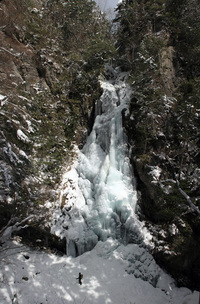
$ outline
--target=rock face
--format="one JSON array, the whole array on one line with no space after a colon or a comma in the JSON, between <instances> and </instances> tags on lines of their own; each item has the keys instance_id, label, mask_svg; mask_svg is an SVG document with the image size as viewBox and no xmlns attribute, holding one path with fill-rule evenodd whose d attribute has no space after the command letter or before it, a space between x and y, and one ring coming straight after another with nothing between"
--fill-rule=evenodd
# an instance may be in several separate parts
<instances>
[{"instance_id":1,"label":"rock face","mask_svg":"<svg viewBox=\"0 0 200 304\"><path fill-rule=\"evenodd\" d=\"M23 96L18 97L16 90L17 86L23 85L24 80L22 71L20 70L22 66L22 54L23 54L32 60L33 53L31 49L27 48L16 39L16 37L10 37L0 30L0 40L1 46L0 53L0 72L1 94L1 108L0 112L1 126L1 146L0 150L1 160L1 183L0 188L1 212L1 222L3 227L10 217L12 205L17 198L17 192L24 187L21 184L25 176L25 172L29 165L29 160L27 154L30 145L30 141L27 136L33 128L32 123L32 119L26 110L26 106L27 100ZM30 69L31 71L33 67L33 63ZM9 208L7 208L7 204L9 204ZM35 69L33 69L32 74Z\"/></svg>"}]
</instances>

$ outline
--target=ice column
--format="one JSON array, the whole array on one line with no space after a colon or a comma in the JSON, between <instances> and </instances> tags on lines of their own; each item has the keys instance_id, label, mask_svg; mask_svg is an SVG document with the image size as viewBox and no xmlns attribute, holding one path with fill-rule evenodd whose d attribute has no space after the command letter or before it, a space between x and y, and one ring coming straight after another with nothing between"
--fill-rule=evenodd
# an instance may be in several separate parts
<instances>
[{"instance_id":1,"label":"ice column","mask_svg":"<svg viewBox=\"0 0 200 304\"><path fill-rule=\"evenodd\" d=\"M119 78L115 82L107 81L101 82L103 93L97 107L98 111L94 124L93 129L87 140L86 144L80 152L77 170L79 177L79 187L82 192L84 199L84 203L79 211L80 213L78 218L74 220L73 229L79 230L78 237L75 238L76 250L79 253L84 250L88 250L96 244L99 239L103 241L110 237L116 238L126 243L139 236L138 220L135 215L135 208L137 200L137 193L135 187L135 183L130 166L128 155L127 143L122 126L122 110L128 111L128 106L130 99L131 91L128 85ZM71 243L69 247L73 247ZM71 234L73 237L74 231Z\"/></svg>"}]
</instances>

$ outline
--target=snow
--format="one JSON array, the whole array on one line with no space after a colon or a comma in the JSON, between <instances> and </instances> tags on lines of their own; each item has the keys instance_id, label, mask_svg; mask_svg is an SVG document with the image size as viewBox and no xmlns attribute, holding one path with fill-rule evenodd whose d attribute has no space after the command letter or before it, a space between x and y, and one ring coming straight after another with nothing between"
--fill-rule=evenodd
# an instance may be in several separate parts
<instances>
[{"instance_id":1,"label":"snow","mask_svg":"<svg viewBox=\"0 0 200 304\"><path fill-rule=\"evenodd\" d=\"M18 157L14 151L13 152L12 147L10 143L7 143L7 147L3 147L3 151L5 155L6 154L9 158L11 163L16 164L14 165L18 164L22 164L22 162Z\"/></svg>"},{"instance_id":2,"label":"snow","mask_svg":"<svg viewBox=\"0 0 200 304\"><path fill-rule=\"evenodd\" d=\"M1 107L3 107L3 106L6 102L7 101L6 96L5 96L1 94L0 93L0 97Z\"/></svg>"},{"instance_id":3,"label":"snow","mask_svg":"<svg viewBox=\"0 0 200 304\"><path fill-rule=\"evenodd\" d=\"M34 8L30 11L33 13L38 14L39 12L40 11L36 8Z\"/></svg>"},{"instance_id":4,"label":"snow","mask_svg":"<svg viewBox=\"0 0 200 304\"><path fill-rule=\"evenodd\" d=\"M1 170L1 171L3 174L5 181L6 188L7 187L11 186L9 185L12 184L12 176L10 172L10 169L6 166L4 165L6 164L3 164Z\"/></svg>"},{"instance_id":5,"label":"snow","mask_svg":"<svg viewBox=\"0 0 200 304\"><path fill-rule=\"evenodd\" d=\"M163 97L164 105L166 110L170 110L173 106L176 101L176 99L175 98L164 95Z\"/></svg>"},{"instance_id":6,"label":"snow","mask_svg":"<svg viewBox=\"0 0 200 304\"><path fill-rule=\"evenodd\" d=\"M29 143L30 141L26 134L20 129L17 130L17 135L18 139L19 139L25 143Z\"/></svg>"},{"instance_id":7,"label":"snow","mask_svg":"<svg viewBox=\"0 0 200 304\"><path fill-rule=\"evenodd\" d=\"M168 228L170 229L168 229L171 235L175 235L180 232L179 231L179 230L175 224L174 223Z\"/></svg>"},{"instance_id":8,"label":"snow","mask_svg":"<svg viewBox=\"0 0 200 304\"><path fill-rule=\"evenodd\" d=\"M27 155L23 150L19 150L19 155L20 155L26 159L28 160L29 159Z\"/></svg>"},{"instance_id":9,"label":"snow","mask_svg":"<svg viewBox=\"0 0 200 304\"><path fill-rule=\"evenodd\" d=\"M160 176L162 172L162 169L160 167L156 166L149 166L151 170L148 174L151 175L153 179L152 183L154 183L158 181L159 181Z\"/></svg>"},{"instance_id":10,"label":"snow","mask_svg":"<svg viewBox=\"0 0 200 304\"><path fill-rule=\"evenodd\" d=\"M15 240L2 246L0 252L0 264L1 268L0 277L0 304L7 304L14 303L23 304L47 303L50 304L76 303L99 304L147 304L151 303L156 304L198 304L198 292L192 292L186 288L177 288L174 283L173 279L161 270L142 248L135 244L125 246L112 239L109 239L105 242L99 242L93 250L75 258L65 256L61 257L53 254L43 252L33 251L22 245L19 241ZM137 268L139 274L143 271L145 276L155 278L156 283L155 287L137 274ZM79 286L77 278L79 272L83 273L82 285ZM131 263L132 271L127 272Z\"/></svg>"},{"instance_id":11,"label":"snow","mask_svg":"<svg viewBox=\"0 0 200 304\"><path fill-rule=\"evenodd\" d=\"M0 100L2 100L6 98L7 97L1 94L0 95Z\"/></svg>"}]
</instances>

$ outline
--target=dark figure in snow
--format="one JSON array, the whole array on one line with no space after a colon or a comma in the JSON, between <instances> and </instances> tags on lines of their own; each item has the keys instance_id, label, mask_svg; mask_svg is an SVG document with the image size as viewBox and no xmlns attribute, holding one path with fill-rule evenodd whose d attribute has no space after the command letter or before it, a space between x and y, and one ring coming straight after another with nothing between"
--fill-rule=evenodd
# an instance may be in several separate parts
<instances>
[{"instance_id":1,"label":"dark figure in snow","mask_svg":"<svg viewBox=\"0 0 200 304\"><path fill-rule=\"evenodd\" d=\"M82 285L82 281L81 281L83 277L83 276L79 271L79 277L77 279L79 280L79 284Z\"/></svg>"}]
</instances>

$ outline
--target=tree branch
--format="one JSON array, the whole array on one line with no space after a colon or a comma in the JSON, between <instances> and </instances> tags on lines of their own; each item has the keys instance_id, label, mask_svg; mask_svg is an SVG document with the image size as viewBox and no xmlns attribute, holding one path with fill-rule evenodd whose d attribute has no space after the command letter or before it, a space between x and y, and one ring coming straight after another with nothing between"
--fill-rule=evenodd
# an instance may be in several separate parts
<instances>
[{"instance_id":1,"label":"tree branch","mask_svg":"<svg viewBox=\"0 0 200 304\"><path fill-rule=\"evenodd\" d=\"M5 227L4 226L0 232L0 236L4 237L2 238L7 238L11 237L12 233L15 231L17 231L23 228L27 227L27 225L23 226L22 225L26 223L26 222L34 217L34 215L31 215L27 217L20 222L17 222L17 218L11 218L7 225ZM11 225L14 220L16 220L16 222L12 225Z\"/></svg>"}]
</instances>

